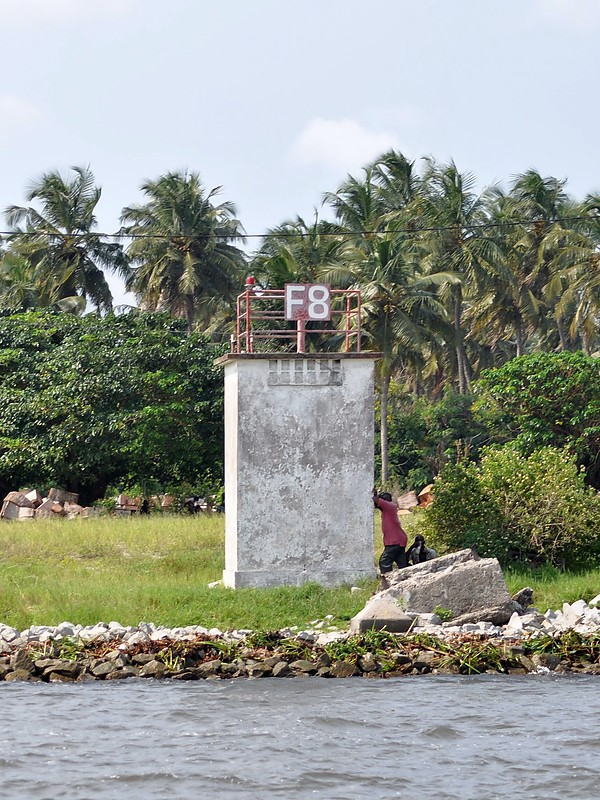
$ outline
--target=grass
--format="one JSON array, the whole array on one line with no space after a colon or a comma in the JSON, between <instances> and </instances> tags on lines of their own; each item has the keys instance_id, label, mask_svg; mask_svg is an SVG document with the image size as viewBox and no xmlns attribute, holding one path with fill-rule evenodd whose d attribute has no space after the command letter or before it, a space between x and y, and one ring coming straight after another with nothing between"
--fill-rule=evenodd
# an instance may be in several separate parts
<instances>
[{"instance_id":1,"label":"grass","mask_svg":"<svg viewBox=\"0 0 600 800\"><path fill-rule=\"evenodd\" d=\"M114 620L126 625L137 625L141 620L171 627L196 624L225 630L233 628L272 630L294 625L305 628L313 619L334 615L332 623L344 629L352 616L362 609L377 585L375 580L361 583L359 592L351 593L348 586L328 589L315 584L269 589L242 589L208 588L208 584L221 578L224 561L224 516L152 516L146 517L82 519L0 523L0 622L22 629L31 625L56 625L63 621L86 625ZM511 594L529 584L534 590L534 605L542 611L582 598L588 601L600 592L600 570L575 574L544 570L538 572L510 570L505 573ZM374 555L378 556L382 548L379 519L376 515ZM412 540L411 520L402 519Z\"/></svg>"},{"instance_id":2,"label":"grass","mask_svg":"<svg viewBox=\"0 0 600 800\"><path fill-rule=\"evenodd\" d=\"M171 627L196 624L223 629L237 628L271 630L293 625L305 626L312 620L334 614L333 623L345 628L350 618L362 608L375 587L375 581L363 582L359 592L351 593L349 587L326 588L312 584L301 587L280 587L268 590L208 588L208 584L221 578L224 561L224 520L222 516L156 516L144 517L8 522L0 524L0 621L20 629L33 625L56 625L64 621L85 625L115 620L125 625L137 625L141 620Z\"/></svg>"}]
</instances>

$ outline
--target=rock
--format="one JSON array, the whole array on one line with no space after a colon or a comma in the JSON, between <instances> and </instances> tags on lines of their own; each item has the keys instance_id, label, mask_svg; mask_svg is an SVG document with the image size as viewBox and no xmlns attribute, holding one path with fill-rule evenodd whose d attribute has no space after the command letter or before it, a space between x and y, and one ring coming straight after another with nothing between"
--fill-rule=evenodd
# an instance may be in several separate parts
<instances>
[{"instance_id":1,"label":"rock","mask_svg":"<svg viewBox=\"0 0 600 800\"><path fill-rule=\"evenodd\" d=\"M37 490L35 489L25 493L25 498L31 502L36 509L43 503L43 499Z\"/></svg>"},{"instance_id":2,"label":"rock","mask_svg":"<svg viewBox=\"0 0 600 800\"><path fill-rule=\"evenodd\" d=\"M427 650L417 651L412 660L414 669L415 669L420 673L425 673L430 672L432 668L432 664L436 658L436 654Z\"/></svg>"},{"instance_id":3,"label":"rock","mask_svg":"<svg viewBox=\"0 0 600 800\"><path fill-rule=\"evenodd\" d=\"M385 596L379 595L375 596L368 601L364 609L350 620L350 633L360 633L369 630L386 630L392 633L402 633L410 630L414 622L414 616L409 615L404 612L394 597L390 596Z\"/></svg>"},{"instance_id":4,"label":"rock","mask_svg":"<svg viewBox=\"0 0 600 800\"><path fill-rule=\"evenodd\" d=\"M419 501L415 492L413 491L409 491L396 497L396 504L399 510L409 510L415 508L419 505Z\"/></svg>"},{"instance_id":5,"label":"rock","mask_svg":"<svg viewBox=\"0 0 600 800\"><path fill-rule=\"evenodd\" d=\"M519 604L524 610L533 604L533 589L529 587L525 587L512 596L512 600Z\"/></svg>"},{"instance_id":6,"label":"rock","mask_svg":"<svg viewBox=\"0 0 600 800\"><path fill-rule=\"evenodd\" d=\"M272 671L272 677L284 677L289 676L292 672L291 668L285 661L281 661L273 666Z\"/></svg>"},{"instance_id":7,"label":"rock","mask_svg":"<svg viewBox=\"0 0 600 800\"><path fill-rule=\"evenodd\" d=\"M139 677L150 678L154 678L158 679L164 677L166 671L166 666L163 662L153 659L142 666L139 672Z\"/></svg>"},{"instance_id":8,"label":"rock","mask_svg":"<svg viewBox=\"0 0 600 800\"><path fill-rule=\"evenodd\" d=\"M86 671L80 673L78 677L76 682L88 682L96 680L96 678L90 673Z\"/></svg>"},{"instance_id":9,"label":"rock","mask_svg":"<svg viewBox=\"0 0 600 800\"><path fill-rule=\"evenodd\" d=\"M317 667L314 662L304 659L299 659L290 663L290 668L293 672L298 673L313 674L317 671Z\"/></svg>"},{"instance_id":10,"label":"rock","mask_svg":"<svg viewBox=\"0 0 600 800\"><path fill-rule=\"evenodd\" d=\"M7 642L11 642L20 637L20 632L14 628L4 624L0 624L0 638Z\"/></svg>"},{"instance_id":11,"label":"rock","mask_svg":"<svg viewBox=\"0 0 600 800\"><path fill-rule=\"evenodd\" d=\"M327 668L331 677L336 678L345 678L360 674L354 664L346 661L339 661L334 663L329 667Z\"/></svg>"},{"instance_id":12,"label":"rock","mask_svg":"<svg viewBox=\"0 0 600 800\"><path fill-rule=\"evenodd\" d=\"M115 666L113 663L106 661L101 661L100 663L90 669L91 673L97 678L101 678L105 677L110 673L115 670Z\"/></svg>"},{"instance_id":13,"label":"rock","mask_svg":"<svg viewBox=\"0 0 600 800\"><path fill-rule=\"evenodd\" d=\"M134 667L127 665L119 669L115 669L110 673L106 675L106 680L124 679L139 676L140 671Z\"/></svg>"},{"instance_id":14,"label":"rock","mask_svg":"<svg viewBox=\"0 0 600 800\"><path fill-rule=\"evenodd\" d=\"M315 661L315 665L317 668L326 667L330 666L332 662L330 657L326 652L322 652Z\"/></svg>"},{"instance_id":15,"label":"rock","mask_svg":"<svg viewBox=\"0 0 600 800\"><path fill-rule=\"evenodd\" d=\"M247 673L249 677L260 678L264 677L268 677L272 675L272 668L264 662L256 662L247 666Z\"/></svg>"},{"instance_id":16,"label":"rock","mask_svg":"<svg viewBox=\"0 0 600 800\"><path fill-rule=\"evenodd\" d=\"M11 668L9 664L0 664L0 681L5 679L5 676L11 672Z\"/></svg>"},{"instance_id":17,"label":"rock","mask_svg":"<svg viewBox=\"0 0 600 800\"><path fill-rule=\"evenodd\" d=\"M471 550L464 550L407 568L385 574L390 588L374 596L384 598L394 598L407 613L432 613L439 607L451 610L455 618L465 614L490 609L504 609L508 620L514 608L498 560L493 558L481 559Z\"/></svg>"},{"instance_id":18,"label":"rock","mask_svg":"<svg viewBox=\"0 0 600 800\"><path fill-rule=\"evenodd\" d=\"M53 683L68 683L76 681L76 676L70 674L51 672L44 676L48 682Z\"/></svg>"},{"instance_id":19,"label":"rock","mask_svg":"<svg viewBox=\"0 0 600 800\"><path fill-rule=\"evenodd\" d=\"M358 662L358 668L363 672L368 673L377 671L379 665L375 656L371 653L367 653L359 657Z\"/></svg>"},{"instance_id":20,"label":"rock","mask_svg":"<svg viewBox=\"0 0 600 800\"><path fill-rule=\"evenodd\" d=\"M481 609L463 614L457 617L453 617L448 623L445 623L446 626L462 626L482 622L488 622L500 626L505 625L511 618L513 614L519 614L522 607L510 598L504 605Z\"/></svg>"},{"instance_id":21,"label":"rock","mask_svg":"<svg viewBox=\"0 0 600 800\"><path fill-rule=\"evenodd\" d=\"M25 669L17 669L5 675L4 681L9 682L24 681L33 682L41 682L41 678L32 674L29 670Z\"/></svg>"},{"instance_id":22,"label":"rock","mask_svg":"<svg viewBox=\"0 0 600 800\"><path fill-rule=\"evenodd\" d=\"M32 519L35 514L35 510L32 505L30 506L20 506L5 500L0 511L0 517L8 520L13 519Z\"/></svg>"},{"instance_id":23,"label":"rock","mask_svg":"<svg viewBox=\"0 0 600 800\"><path fill-rule=\"evenodd\" d=\"M63 506L64 512L71 518L78 516L83 512L83 507L77 503L65 502Z\"/></svg>"},{"instance_id":24,"label":"rock","mask_svg":"<svg viewBox=\"0 0 600 800\"><path fill-rule=\"evenodd\" d=\"M542 667L547 669L553 671L557 668L561 661L561 659L559 655L548 653L544 653L536 654L538 653L531 655L531 661L535 667Z\"/></svg>"},{"instance_id":25,"label":"rock","mask_svg":"<svg viewBox=\"0 0 600 800\"><path fill-rule=\"evenodd\" d=\"M35 674L35 664L30 658L28 652L24 649L20 648L14 652L11 658L10 663L11 668L15 671L26 671L31 674Z\"/></svg>"},{"instance_id":26,"label":"rock","mask_svg":"<svg viewBox=\"0 0 600 800\"><path fill-rule=\"evenodd\" d=\"M206 678L210 676L215 675L219 673L221 668L221 661L218 659L214 659L203 663L196 668L196 672L200 678Z\"/></svg>"},{"instance_id":27,"label":"rock","mask_svg":"<svg viewBox=\"0 0 600 800\"><path fill-rule=\"evenodd\" d=\"M155 655L150 653L138 653L140 654L133 655L131 659L132 663L139 665L144 665L150 662L155 660Z\"/></svg>"},{"instance_id":28,"label":"rock","mask_svg":"<svg viewBox=\"0 0 600 800\"><path fill-rule=\"evenodd\" d=\"M80 668L76 662L62 659L42 659L35 662L36 669L43 671L43 676L49 676L52 674L58 674L70 677L71 679L75 679L78 675L80 671Z\"/></svg>"},{"instance_id":29,"label":"rock","mask_svg":"<svg viewBox=\"0 0 600 800\"><path fill-rule=\"evenodd\" d=\"M34 504L32 500L28 499L27 495L21 492L15 491L8 493L4 499L4 503L9 503L20 508L24 508L33 509L35 508Z\"/></svg>"},{"instance_id":30,"label":"rock","mask_svg":"<svg viewBox=\"0 0 600 800\"><path fill-rule=\"evenodd\" d=\"M124 637L128 644L132 646L143 643L149 641L149 637L147 633L140 631L133 633Z\"/></svg>"}]
</instances>

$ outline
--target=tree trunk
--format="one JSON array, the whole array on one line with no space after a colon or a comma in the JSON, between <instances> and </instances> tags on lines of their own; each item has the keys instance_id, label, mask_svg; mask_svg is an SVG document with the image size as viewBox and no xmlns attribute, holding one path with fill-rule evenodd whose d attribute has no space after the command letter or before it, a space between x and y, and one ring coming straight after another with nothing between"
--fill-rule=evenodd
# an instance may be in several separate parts
<instances>
[{"instance_id":1,"label":"tree trunk","mask_svg":"<svg viewBox=\"0 0 600 800\"><path fill-rule=\"evenodd\" d=\"M556 321L560 342L560 351L564 352L564 351L568 350L568 343L563 321L562 317L557 317Z\"/></svg>"},{"instance_id":2,"label":"tree trunk","mask_svg":"<svg viewBox=\"0 0 600 800\"><path fill-rule=\"evenodd\" d=\"M515 326L516 342L516 356L518 357L524 355L524 336L522 320L518 319Z\"/></svg>"},{"instance_id":3,"label":"tree trunk","mask_svg":"<svg viewBox=\"0 0 600 800\"><path fill-rule=\"evenodd\" d=\"M460 394L467 394L470 388L470 382L469 371L461 323L462 301L462 294L459 290L456 295L454 307L454 316L455 346L458 377L458 386Z\"/></svg>"},{"instance_id":4,"label":"tree trunk","mask_svg":"<svg viewBox=\"0 0 600 800\"><path fill-rule=\"evenodd\" d=\"M388 403L391 372L389 369L384 367L384 371L382 377L380 403L380 418L381 466L381 484L385 485L389 476L388 434Z\"/></svg>"},{"instance_id":5,"label":"tree trunk","mask_svg":"<svg viewBox=\"0 0 600 800\"><path fill-rule=\"evenodd\" d=\"M582 348L584 355L589 356L591 355L591 351L590 336L587 328L585 324L581 326L581 334Z\"/></svg>"},{"instance_id":6,"label":"tree trunk","mask_svg":"<svg viewBox=\"0 0 600 800\"><path fill-rule=\"evenodd\" d=\"M194 298L193 294L187 294L185 298L185 306L187 325L187 334L189 335L193 333L195 321L195 307Z\"/></svg>"}]
</instances>

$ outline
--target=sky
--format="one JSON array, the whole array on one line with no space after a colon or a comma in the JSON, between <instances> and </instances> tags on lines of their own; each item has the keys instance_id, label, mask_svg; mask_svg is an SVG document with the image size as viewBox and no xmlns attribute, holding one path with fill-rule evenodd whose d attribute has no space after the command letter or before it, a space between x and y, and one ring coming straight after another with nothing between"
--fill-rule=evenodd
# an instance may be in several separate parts
<instances>
[{"instance_id":1,"label":"sky","mask_svg":"<svg viewBox=\"0 0 600 800\"><path fill-rule=\"evenodd\" d=\"M530 168L567 181L567 191L577 199L600 191L600 0L283 0L0 0L0 214L8 205L25 205L26 188L48 170L58 170L68 177L70 166L89 166L103 192L97 208L98 231L117 232L122 208L143 201L140 185L170 171L197 171L207 189L222 185L219 201L233 201L247 234L258 235L298 215L311 222L325 192L336 190L349 174L360 177L362 168L390 147L418 162L424 155L455 162L460 170L475 174L479 188L498 182L507 187L512 177ZM134 302L117 278L109 278L116 304ZM249 252L261 241L249 238Z\"/></svg>"}]
</instances>

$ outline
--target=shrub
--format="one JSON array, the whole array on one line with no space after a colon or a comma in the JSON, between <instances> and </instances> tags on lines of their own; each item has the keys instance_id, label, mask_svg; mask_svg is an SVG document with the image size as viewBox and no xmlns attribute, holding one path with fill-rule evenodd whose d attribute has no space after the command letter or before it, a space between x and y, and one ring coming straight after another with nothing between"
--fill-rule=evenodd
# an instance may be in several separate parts
<instances>
[{"instance_id":1,"label":"shrub","mask_svg":"<svg viewBox=\"0 0 600 800\"><path fill-rule=\"evenodd\" d=\"M549 563L560 568L580 567L598 560L600 553L600 495L585 485L584 474L576 465L575 458L566 452L549 447L539 449L525 457L513 444L502 447L490 447L483 450L480 464L460 464L446 469L436 482L435 501L425 516L422 524L425 535L446 551L475 546L480 555L498 558L504 566L512 562L535 564Z\"/></svg>"}]
</instances>

